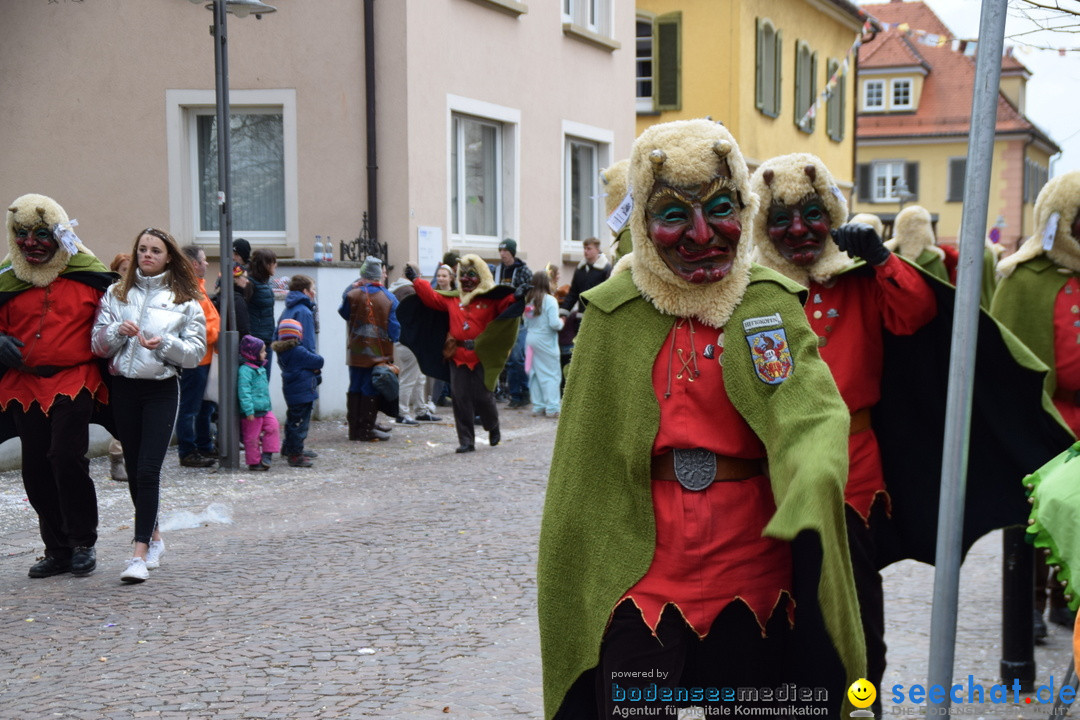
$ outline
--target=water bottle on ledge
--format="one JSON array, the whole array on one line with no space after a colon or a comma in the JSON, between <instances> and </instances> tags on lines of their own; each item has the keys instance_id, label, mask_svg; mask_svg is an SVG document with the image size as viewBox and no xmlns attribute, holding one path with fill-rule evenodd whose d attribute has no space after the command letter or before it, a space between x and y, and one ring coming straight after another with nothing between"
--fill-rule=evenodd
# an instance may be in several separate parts
<instances>
[{"instance_id":1,"label":"water bottle on ledge","mask_svg":"<svg viewBox=\"0 0 1080 720\"><path fill-rule=\"evenodd\" d=\"M322 242L322 235L316 235L314 247L313 259L317 262L323 261L324 255L324 246Z\"/></svg>"},{"instance_id":2,"label":"water bottle on ledge","mask_svg":"<svg viewBox=\"0 0 1080 720\"><path fill-rule=\"evenodd\" d=\"M328 234L324 247L323 262L332 262L334 258L334 248L330 237Z\"/></svg>"}]
</instances>

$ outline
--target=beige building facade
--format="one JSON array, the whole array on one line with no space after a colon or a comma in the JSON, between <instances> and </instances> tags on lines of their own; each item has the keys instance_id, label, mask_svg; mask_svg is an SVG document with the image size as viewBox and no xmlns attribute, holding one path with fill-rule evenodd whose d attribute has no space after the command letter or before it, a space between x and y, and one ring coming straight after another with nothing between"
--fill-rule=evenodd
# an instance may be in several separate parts
<instances>
[{"instance_id":1,"label":"beige building facade","mask_svg":"<svg viewBox=\"0 0 1080 720\"><path fill-rule=\"evenodd\" d=\"M369 167L374 168L376 239L388 243L389 262L400 269L406 260L432 262L450 247L495 259L500 239L517 239L520 253L532 267L580 258L581 239L605 232L598 171L628 153L634 137L633 60L634 6L629 0L276 0L277 11L260 19L230 17L227 24L232 113L233 234L288 258L312 258L315 235L332 238L334 248L358 236L369 201ZM0 28L0 66L5 69L0 108L0 140L7 150L0 199L35 191L55 197L79 223L79 235L103 259L128 250L139 230L151 225L169 229L181 243L199 242L214 259L218 254L214 47L211 12L186 0L29 0L7 7ZM365 91L365 4L374 17L374 156L368 153L369 98Z\"/></svg>"}]
</instances>

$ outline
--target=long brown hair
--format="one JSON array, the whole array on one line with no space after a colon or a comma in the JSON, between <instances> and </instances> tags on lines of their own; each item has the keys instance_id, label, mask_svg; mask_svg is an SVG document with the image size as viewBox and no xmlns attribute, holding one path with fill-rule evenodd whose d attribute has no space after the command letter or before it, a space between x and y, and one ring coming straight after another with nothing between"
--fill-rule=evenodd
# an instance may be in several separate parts
<instances>
[{"instance_id":1,"label":"long brown hair","mask_svg":"<svg viewBox=\"0 0 1080 720\"><path fill-rule=\"evenodd\" d=\"M252 252L248 268L248 275L252 279L265 284L271 276L271 265L277 262L276 255L272 250L261 248Z\"/></svg>"},{"instance_id":2,"label":"long brown hair","mask_svg":"<svg viewBox=\"0 0 1080 720\"><path fill-rule=\"evenodd\" d=\"M526 295L526 303L533 305L533 317L539 316L542 311L544 295L552 295L550 278L547 272L540 272L532 274L532 286Z\"/></svg>"},{"instance_id":3,"label":"long brown hair","mask_svg":"<svg viewBox=\"0 0 1080 720\"><path fill-rule=\"evenodd\" d=\"M120 281L115 294L121 302L127 302L128 291L135 283L138 264L134 259L138 256L139 241L143 235L149 235L162 241L165 246L168 258L166 270L169 274L168 284L173 296L174 303L181 304L190 300L199 300L203 297L193 266L176 241L167 231L149 227L138 233L134 240L131 254L133 259L129 266L128 271Z\"/></svg>"}]
</instances>

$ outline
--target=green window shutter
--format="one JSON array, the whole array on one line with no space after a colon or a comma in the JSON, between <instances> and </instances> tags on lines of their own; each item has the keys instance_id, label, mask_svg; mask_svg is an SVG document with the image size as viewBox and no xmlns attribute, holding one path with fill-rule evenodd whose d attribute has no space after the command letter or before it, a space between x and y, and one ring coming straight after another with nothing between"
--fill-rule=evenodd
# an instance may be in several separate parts
<instances>
[{"instance_id":1,"label":"green window shutter","mask_svg":"<svg viewBox=\"0 0 1080 720\"><path fill-rule=\"evenodd\" d=\"M676 12L657 17L654 24L655 80L655 101L658 110L681 110L681 57L680 39L681 33L681 13Z\"/></svg>"},{"instance_id":2,"label":"green window shutter","mask_svg":"<svg viewBox=\"0 0 1080 720\"><path fill-rule=\"evenodd\" d=\"M964 184L966 172L966 158L950 158L948 167L949 169L947 202L962 202L963 198Z\"/></svg>"},{"instance_id":3,"label":"green window shutter","mask_svg":"<svg viewBox=\"0 0 1080 720\"><path fill-rule=\"evenodd\" d=\"M870 163L857 164L857 197L860 202L869 202L873 199L872 188L872 167Z\"/></svg>"},{"instance_id":4,"label":"green window shutter","mask_svg":"<svg viewBox=\"0 0 1080 720\"><path fill-rule=\"evenodd\" d=\"M757 109L763 111L765 107L766 84L764 74L766 65L764 55L766 50L762 18L756 18L756 53L755 78L756 82L755 89L755 104Z\"/></svg>"},{"instance_id":5,"label":"green window shutter","mask_svg":"<svg viewBox=\"0 0 1080 720\"><path fill-rule=\"evenodd\" d=\"M817 54L810 51L809 47L805 42L797 41L795 46L796 58L795 85L793 114L796 126L799 130L809 134L813 132L816 122L816 117L809 118L805 125L799 123L816 101Z\"/></svg>"},{"instance_id":6,"label":"green window shutter","mask_svg":"<svg viewBox=\"0 0 1080 720\"><path fill-rule=\"evenodd\" d=\"M844 130L846 91L846 76L839 76L826 105L827 119L827 132L830 139L836 142L841 142L844 137ZM840 62L831 59L827 65L827 81L840 70L841 66Z\"/></svg>"},{"instance_id":7,"label":"green window shutter","mask_svg":"<svg viewBox=\"0 0 1080 720\"><path fill-rule=\"evenodd\" d=\"M918 195L919 164L915 162L905 162L905 180L908 187L908 192L913 196L909 199L912 201L918 201Z\"/></svg>"},{"instance_id":8,"label":"green window shutter","mask_svg":"<svg viewBox=\"0 0 1080 720\"><path fill-rule=\"evenodd\" d=\"M773 83L772 88L773 104L771 113L773 117L778 117L781 111L782 105L782 48L783 44L781 31L778 29L775 31L774 42Z\"/></svg>"}]
</instances>

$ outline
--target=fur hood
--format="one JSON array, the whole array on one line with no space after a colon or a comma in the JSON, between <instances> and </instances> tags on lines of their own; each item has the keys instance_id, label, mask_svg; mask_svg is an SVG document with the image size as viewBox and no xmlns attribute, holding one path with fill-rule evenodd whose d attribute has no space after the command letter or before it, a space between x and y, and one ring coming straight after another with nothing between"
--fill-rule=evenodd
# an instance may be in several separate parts
<instances>
[{"instance_id":1,"label":"fur hood","mask_svg":"<svg viewBox=\"0 0 1080 720\"><path fill-rule=\"evenodd\" d=\"M903 257L914 261L926 250L930 250L940 259L944 259L945 253L936 245L930 212L921 206L913 205L905 208L899 212L895 219L893 237L884 243L889 250L897 253Z\"/></svg>"},{"instance_id":2,"label":"fur hood","mask_svg":"<svg viewBox=\"0 0 1080 720\"><path fill-rule=\"evenodd\" d=\"M597 256L597 260L592 265L593 268L603 271L611 266L610 260L602 252ZM577 264L577 269L585 269L589 264L583 259Z\"/></svg>"},{"instance_id":3,"label":"fur hood","mask_svg":"<svg viewBox=\"0 0 1080 720\"><path fill-rule=\"evenodd\" d=\"M475 296L486 294L496 287L493 276L486 262L477 255L469 253L460 258L457 274L457 287L461 289L461 275L464 269L470 268L476 271L480 279L478 286L471 293L461 293L459 300L462 307L467 306Z\"/></svg>"},{"instance_id":4,"label":"fur hood","mask_svg":"<svg viewBox=\"0 0 1080 720\"><path fill-rule=\"evenodd\" d=\"M848 220L849 223L860 223L869 225L874 228L875 232L884 240L884 226L882 221L878 215L871 213L857 213Z\"/></svg>"},{"instance_id":5,"label":"fur hood","mask_svg":"<svg viewBox=\"0 0 1080 720\"><path fill-rule=\"evenodd\" d=\"M44 225L51 229L56 239L66 229L70 230L68 215L56 201L46 196L37 194L26 194L16 199L8 208L7 217L8 256L5 260L10 260L13 272L18 279L38 287L45 287L52 283L67 266L72 256L61 243L50 262L35 267L26 261L15 240L15 234L17 229L31 229ZM92 256L93 254L76 238L75 242L77 250Z\"/></svg>"},{"instance_id":6,"label":"fur hood","mask_svg":"<svg viewBox=\"0 0 1080 720\"><path fill-rule=\"evenodd\" d=\"M1015 253L1001 261L998 266L998 277L1009 277L1018 265L1045 253L1048 258L1058 265L1076 271L1080 271L1080 242L1071 235L1071 228L1080 207L1080 169L1051 179L1038 194L1034 209L1035 231L1019 248ZM1050 251L1044 250L1044 238L1050 218L1055 212L1059 216Z\"/></svg>"},{"instance_id":7,"label":"fur hood","mask_svg":"<svg viewBox=\"0 0 1080 720\"><path fill-rule=\"evenodd\" d=\"M701 119L657 124L645 130L633 144L628 175L633 204L629 222L635 260L629 262L634 283L646 299L663 313L680 317L693 317L715 327L723 327L741 300L749 282L752 227L758 204L757 196L750 190L749 171L735 139L725 127L712 121ZM736 193L742 232L731 271L719 281L702 285L692 284L675 275L663 261L648 235L645 208L655 184L660 181L676 187L696 187L716 178L725 163L731 175L724 184Z\"/></svg>"},{"instance_id":8,"label":"fur hood","mask_svg":"<svg viewBox=\"0 0 1080 720\"><path fill-rule=\"evenodd\" d=\"M280 354L293 349L302 343L300 340L295 338L290 338L283 340L276 340L271 343L270 348L276 353Z\"/></svg>"},{"instance_id":9,"label":"fur hood","mask_svg":"<svg viewBox=\"0 0 1080 720\"><path fill-rule=\"evenodd\" d=\"M606 216L610 216L622 202L627 192L627 179L630 163L630 159L624 159L601 171L600 178L603 186Z\"/></svg>"},{"instance_id":10,"label":"fur hood","mask_svg":"<svg viewBox=\"0 0 1080 720\"><path fill-rule=\"evenodd\" d=\"M784 259L775 248L767 233L769 207L774 204L793 205L814 194L821 198L830 216L833 229L845 223L848 213L847 202L824 163L817 156L806 153L796 153L770 159L757 168L752 179L752 189L760 198L760 204L754 224L754 259L759 263L776 270L806 287L812 281L825 282L854 265L855 261L839 249L831 238L826 239L824 249L816 262L808 267L797 266Z\"/></svg>"}]
</instances>

